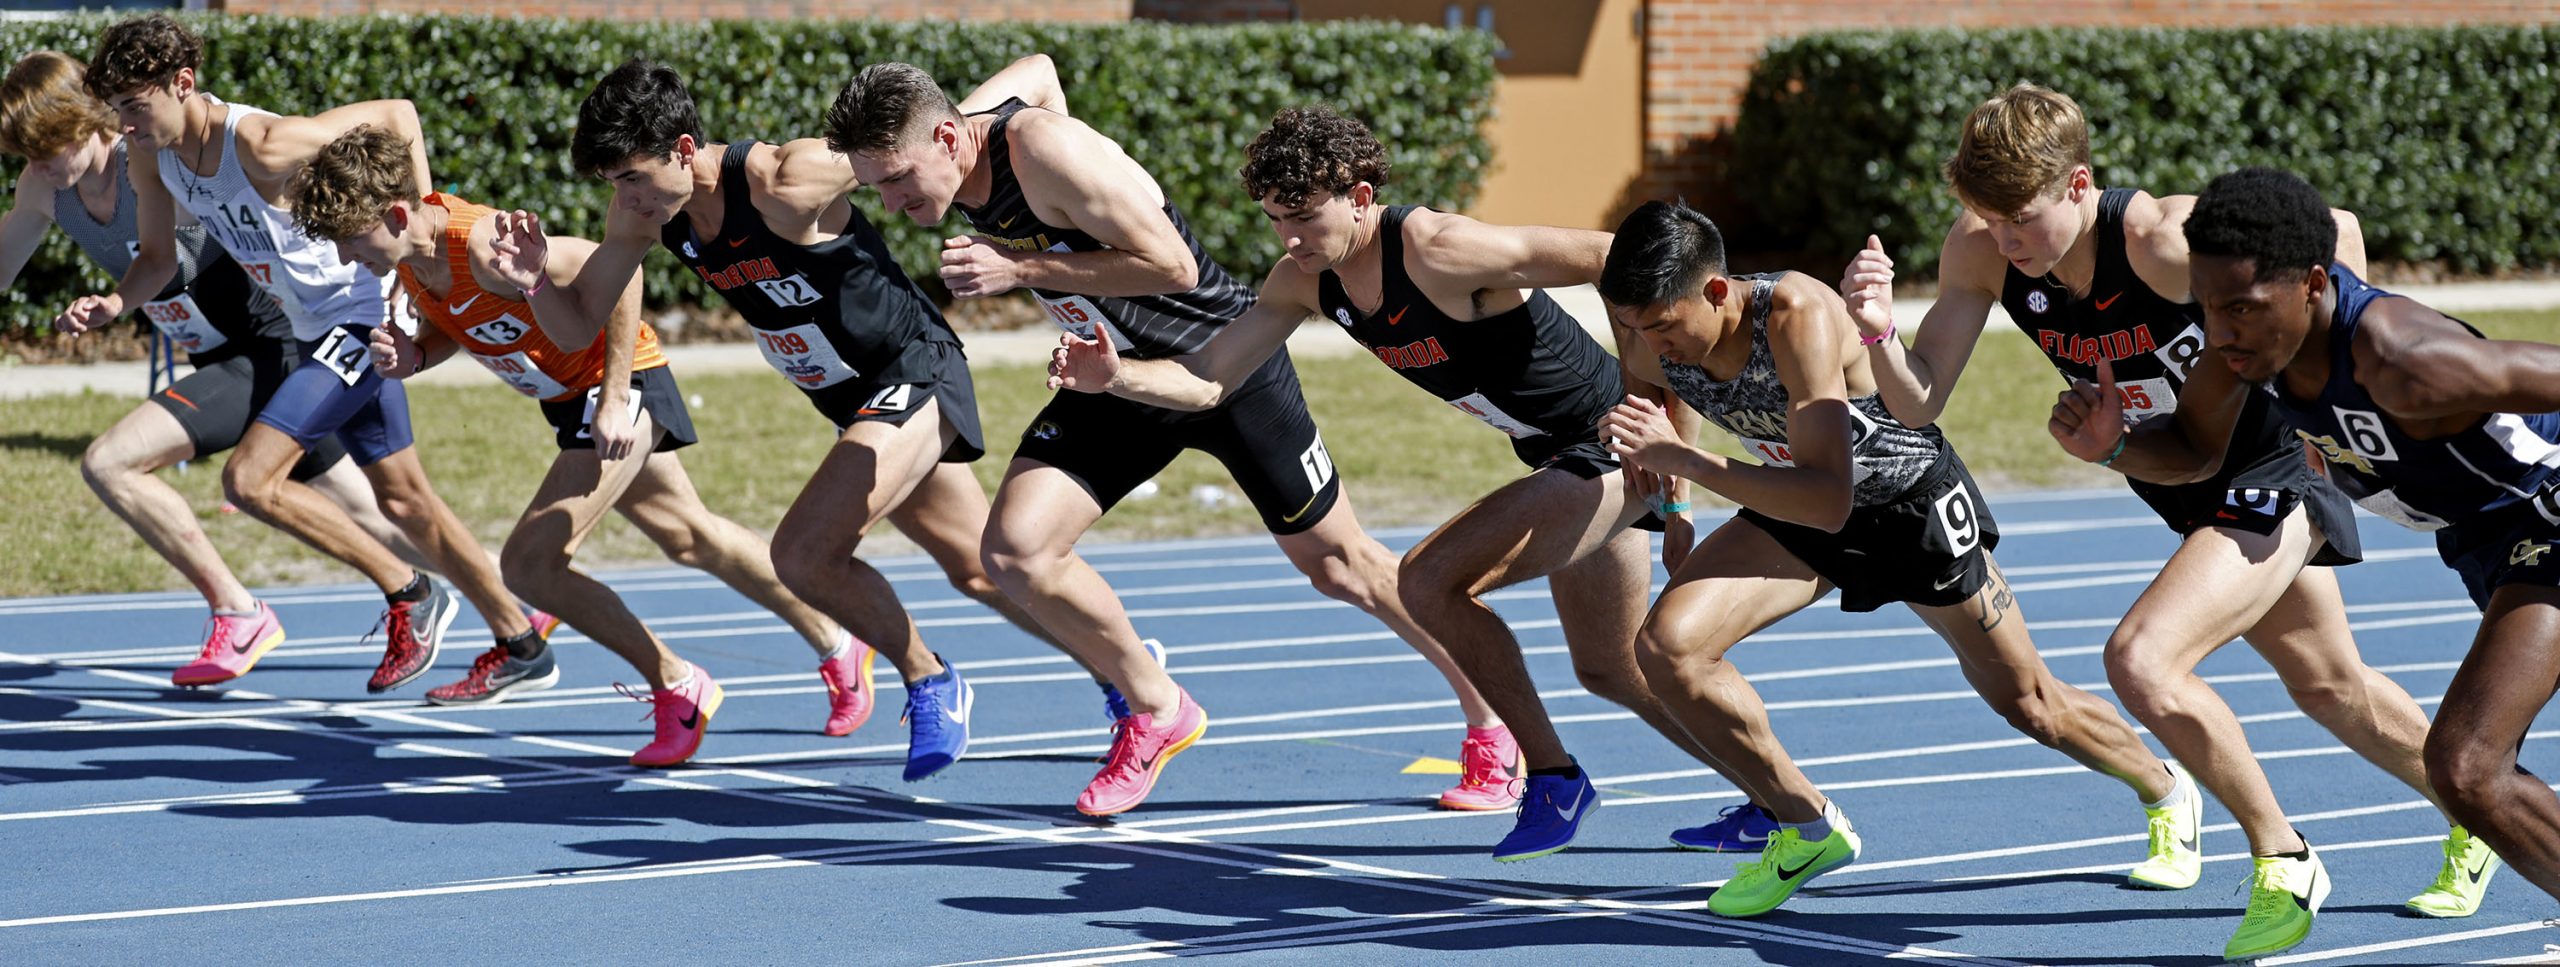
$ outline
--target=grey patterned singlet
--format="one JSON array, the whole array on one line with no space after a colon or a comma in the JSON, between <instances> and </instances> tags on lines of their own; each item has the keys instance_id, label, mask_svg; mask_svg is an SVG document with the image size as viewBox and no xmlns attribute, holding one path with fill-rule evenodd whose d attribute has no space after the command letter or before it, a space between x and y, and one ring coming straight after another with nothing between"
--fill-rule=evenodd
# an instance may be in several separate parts
<instances>
[{"instance_id":1,"label":"grey patterned singlet","mask_svg":"<svg viewBox=\"0 0 2560 967\"><path fill-rule=\"evenodd\" d=\"M1789 397L1774 365L1766 329L1776 282L1784 273L1730 276L1733 281L1750 283L1751 290L1745 312L1752 341L1751 356L1733 380L1719 382L1699 367L1662 359L1660 365L1676 395L1704 417L1739 438L1753 458L1766 465L1793 466L1787 443ZM1910 429L1894 419L1876 393L1850 399L1852 418L1853 507L1885 505L1924 479L1937 463L1947 443L1934 425Z\"/></svg>"}]
</instances>

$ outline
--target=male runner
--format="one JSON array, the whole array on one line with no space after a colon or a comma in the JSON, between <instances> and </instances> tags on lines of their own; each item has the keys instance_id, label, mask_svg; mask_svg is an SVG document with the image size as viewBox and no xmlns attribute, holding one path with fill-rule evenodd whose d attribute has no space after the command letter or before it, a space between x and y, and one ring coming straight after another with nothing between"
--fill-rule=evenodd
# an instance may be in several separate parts
<instances>
[{"instance_id":1,"label":"male runner","mask_svg":"<svg viewBox=\"0 0 2560 967\"><path fill-rule=\"evenodd\" d=\"M579 238L546 239L529 218L510 218L444 193L417 197L406 141L382 128L358 127L329 144L304 168L294 187L295 221L314 236L335 242L342 256L384 276L395 273L428 326L414 341L396 326L375 330L372 349L383 374L400 380L461 350L540 405L561 451L501 551L510 588L558 615L632 664L652 686L657 740L631 757L635 766L662 767L683 763L697 750L722 694L712 676L673 654L606 586L572 568L573 553L609 509L618 510L677 563L707 571L791 624L821 657L848 652L834 624L782 589L762 538L704 508L674 451L696 440L684 399L652 329L639 319L640 282L633 278L601 328L581 318L547 319L527 305L528 294L574 278L596 246ZM438 704L482 704L557 682L556 662L546 647L524 653L496 647L476 660L467 678L427 693ZM871 713L867 694L860 689L832 689L827 734L846 735Z\"/></svg>"},{"instance_id":2,"label":"male runner","mask_svg":"<svg viewBox=\"0 0 2560 967\"><path fill-rule=\"evenodd\" d=\"M1650 574L1645 536L1628 525L1662 527L1622 483L1618 462L1590 432L1626 391L1620 368L1609 353L1538 287L1595 283L1610 239L1602 232L1498 226L1417 206L1385 206L1378 197L1390 174L1385 149L1365 125L1322 107L1284 109L1248 147L1240 178L1283 242L1286 255L1265 277L1254 306L1193 353L1162 359L1123 359L1105 328L1089 339L1067 331L1054 361L1052 386L1114 395L1167 409L1200 410L1217 405L1261 367L1310 313L1331 320L1399 375L1506 436L1529 473L1458 514L1410 552L1397 577L1403 602L1436 640L1468 644L1450 650L1465 676L1450 676L1465 703L1483 700L1515 727L1473 727L1462 747L1463 781L1438 799L1445 809L1499 809L1517 804L1516 768L1573 769L1522 662L1517 638L1480 596L1504 586L1547 575L1573 663L1586 689L1630 708L1685 747L1694 747L1660 710L1635 668L1630 646L1647 604ZM1674 566L1690 545L1685 513L1674 512L1666 550ZM1527 859L1508 842L1496 859Z\"/></svg>"},{"instance_id":3,"label":"male runner","mask_svg":"<svg viewBox=\"0 0 2560 967\"><path fill-rule=\"evenodd\" d=\"M2201 193L2183 227L2193 295L2203 308L2214 364L2197 368L2176 418L2125 430L2119 388L2109 367L2062 394L2049 427L2067 450L2087 461L2107 460L2137 478L2169 483L2213 477L2260 395L2291 430L2324 457L2337 485L2368 510L2416 530L2435 532L2442 559L2459 574L2484 617L2470 650L2448 688L2423 752L2429 783L2454 818L2544 892L2560 897L2560 798L2517 762L2522 741L2560 676L2560 554L2560 346L2485 338L2463 322L2366 284L2340 255L2344 230L2315 189L2290 173L2252 167L2218 177ZM2316 859L2257 858L2253 900L2316 908L2330 888ZM2485 885L2491 861L2466 857L2459 877Z\"/></svg>"},{"instance_id":4,"label":"male runner","mask_svg":"<svg viewBox=\"0 0 2560 967\"><path fill-rule=\"evenodd\" d=\"M1635 650L1645 678L1671 714L1728 778L1777 822L1762 852L1710 896L1710 911L1735 918L1766 914L1813 877L1856 859L1861 843L1839 807L1803 775L1778 741L1757 692L1724 658L1740 640L1840 589L1842 610L1855 613L1902 601L1948 642L1977 693L2019 731L2158 802L2180 783L2108 703L2055 678L2037 653L1991 554L1999 533L1964 465L1934 426L1909 427L1884 405L1843 303L1831 288L1799 273L1727 277L1721 236L1708 218L1681 206L1649 201L1620 224L1600 283L1630 375L1672 388L1691 407L1741 440L1757 465L1711 455L1677 434L1658 406L1634 397L1603 419L1599 431L1634 467L1689 478L1743 506L1687 557L1646 619ZM1596 794L1588 780L1533 779L1526 798L1566 804L1553 821L1569 828ZM2191 841L2196 826L2176 821L2174 837Z\"/></svg>"},{"instance_id":5,"label":"male runner","mask_svg":"<svg viewBox=\"0 0 2560 967\"><path fill-rule=\"evenodd\" d=\"M242 585L206 537L184 499L156 471L231 449L298 358L288 319L195 224L178 227L173 248L179 265L168 286L144 305L143 318L187 354L192 371L129 413L88 445L81 471L92 491L204 596L212 612L199 657L173 671L172 683L193 687L228 681L285 639L276 614ZM56 51L36 51L21 59L0 83L0 150L29 159L15 188L16 205L0 218L0 288L13 283L50 226L58 226L99 268L121 277L139 246L125 144L111 110L85 89L81 62ZM326 439L294 466L289 479L318 491L408 563L423 566L426 560L375 507L371 486L334 439Z\"/></svg>"},{"instance_id":6,"label":"male runner","mask_svg":"<svg viewBox=\"0 0 2560 967\"><path fill-rule=\"evenodd\" d=\"M1208 453L1227 467L1285 553L1319 591L1379 618L1458 683L1453 663L1406 614L1395 590L1395 558L1360 528L1338 482L1285 352L1277 352L1215 408L1191 414L1112 397L1061 392L1033 419L999 490L983 549L990 570L1015 600L1118 687L1129 705L1103 767L1077 800L1078 810L1099 817L1126 811L1144 801L1166 762L1205 733L1207 714L1148 654L1108 583L1073 551L1076 542L1110 507L1189 448ZM977 298L1028 288L1062 327L1088 336L1107 329L1120 353L1139 360L1192 353L1253 305L1254 293L1209 259L1154 179L1112 141L1069 115L982 87L956 106L920 68L894 63L865 67L841 90L827 117L828 145L851 156L862 181L879 189L884 206L932 226L958 206L978 232L946 240L940 275L956 297ZM1054 75L1046 56L1034 55L1014 67ZM1468 711L1471 725L1495 724L1479 700Z\"/></svg>"},{"instance_id":7,"label":"male runner","mask_svg":"<svg viewBox=\"0 0 2560 967\"><path fill-rule=\"evenodd\" d=\"M2271 663L2299 707L2348 746L2425 796L2430 794L2421 757L2428 721L2407 691L2360 660L2330 567L2361 558L2349 502L2313 468L2263 397L2252 397L2216 476L2179 486L2127 482L2184 539L2105 645L2109 681L2128 707L2235 817L2256 856L2309 857L2252 754L2239 720L2194 668L2235 636L2244 637ZM2106 358L2120 378L2128 421L2175 413L2189 372L2206 356L2202 313L2188 290L2187 248L2179 230L2195 199L2092 185L2086 120L2072 99L2046 88L2021 84L1977 106L1946 172L1966 211L1949 231L1940 263L1940 294L1910 349L1891 336L1891 262L1871 240L1840 283L1863 336L1887 406L1912 425L1934 421L1957 384L1995 300L2067 379L2092 380L2096 361ZM2461 917L2476 912L2485 886L2456 874L2493 857L2458 824L2444 843L2445 861L2434 884L2405 905L2423 917ZM2225 948L2231 958L2258 956L2298 944L2311 925L2310 910L2255 903ZM2128 876L2134 886L2182 890L2202 873L2198 843L2176 842L2163 863L2138 866ZM2168 802L2153 804L2153 838L2166 837L2171 811L2202 809L2184 783ZM2337 211L2344 262L2361 272L2363 246L2352 215Z\"/></svg>"},{"instance_id":8,"label":"male runner","mask_svg":"<svg viewBox=\"0 0 2560 967\"><path fill-rule=\"evenodd\" d=\"M477 606L501 644L544 634L505 592L488 554L434 491L414 451L402 389L383 380L366 361L369 332L387 321L386 282L339 259L329 246L293 230L284 207L288 181L318 147L358 123L389 127L412 139L422 191L428 177L414 107L400 100L362 102L310 117L283 117L216 98L197 89L202 40L178 22L158 14L120 22L106 29L86 80L90 91L115 109L129 137L139 247L115 292L75 299L55 324L71 331L103 323L163 291L180 266L174 249L177 205L190 215L290 317L302 357L246 432L224 470L225 489L240 508L363 572L386 596L386 652L367 685L376 694L402 686L431 668L455 613L450 594L401 560L320 495L290 483L292 468L324 438L336 435L372 482L378 507ZM235 676L262 654L253 647Z\"/></svg>"},{"instance_id":9,"label":"male runner","mask_svg":"<svg viewBox=\"0 0 2560 967\"><path fill-rule=\"evenodd\" d=\"M985 494L966 464L983 455L973 388L958 338L846 197L857 185L846 159L816 140L709 142L693 101L672 69L634 60L607 75L581 105L573 144L574 164L614 186L604 239L570 283L542 288L531 302L545 318L606 319L652 246L663 244L754 326L760 351L839 431L837 442L783 518L771 553L783 585L844 627L852 641L823 668L832 688L861 691L868 706L872 657L885 654L906 681L910 748L904 778L918 780L945 768L965 751L972 692L956 671L928 648L885 577L855 555L865 534L885 519L930 553L956 587L1038 636L981 570L977 543L988 513Z\"/></svg>"}]
</instances>

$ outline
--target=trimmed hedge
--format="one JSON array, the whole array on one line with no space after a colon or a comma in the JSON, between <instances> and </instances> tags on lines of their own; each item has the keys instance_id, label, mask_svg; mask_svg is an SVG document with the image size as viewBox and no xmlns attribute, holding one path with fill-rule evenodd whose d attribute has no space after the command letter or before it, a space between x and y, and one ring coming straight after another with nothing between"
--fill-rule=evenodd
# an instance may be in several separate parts
<instances>
[{"instance_id":1,"label":"trimmed hedge","mask_svg":"<svg viewBox=\"0 0 2560 967\"><path fill-rule=\"evenodd\" d=\"M1756 223L1743 245L1850 254L1875 232L1908 276L1933 275L1940 242L1960 208L1944 185L1939 165L1956 150L1964 117L1981 100L2022 79L2044 84L2074 97L2091 116L2094 168L2100 184L2138 186L2158 194L2194 193L2220 172L2252 163L2301 173L2335 205L2358 213L2374 260L2437 264L2465 273L2560 266L2560 233L2549 226L2560 191L2560 26L2426 29L2074 30L1850 32L1809 35L1777 42L1764 54L1748 87L1725 175Z\"/></svg>"},{"instance_id":2,"label":"trimmed hedge","mask_svg":"<svg viewBox=\"0 0 2560 967\"><path fill-rule=\"evenodd\" d=\"M1185 27L1149 23L1074 25L1024 23L738 22L666 24L391 16L308 19L251 16L195 19L207 38L204 88L227 98L280 112L303 113L370 98L407 97L418 104L437 181L478 202L539 211L556 232L595 237L609 194L601 183L574 175L567 152L578 102L609 69L635 54L658 59L684 74L713 139L820 137L823 112L856 64L890 60L913 62L937 76L956 97L1018 56L1044 51L1057 60L1073 112L1119 142L1155 175L1214 257L1246 278L1258 278L1279 252L1259 208L1241 196L1234 174L1246 143L1282 107L1321 101L1368 121L1391 150L1396 198L1451 209L1472 202L1490 151L1482 135L1496 76L1488 34L1375 23ZM0 294L0 317L15 325L43 325L62 304L105 281L57 232L12 290ZM0 45L12 59L38 47L90 56L106 18L0 23ZM958 216L935 230L881 214L874 192L856 198L912 272L931 279L940 237L966 229ZM649 262L648 294L653 304L713 302L711 292L667 257Z\"/></svg>"}]
</instances>

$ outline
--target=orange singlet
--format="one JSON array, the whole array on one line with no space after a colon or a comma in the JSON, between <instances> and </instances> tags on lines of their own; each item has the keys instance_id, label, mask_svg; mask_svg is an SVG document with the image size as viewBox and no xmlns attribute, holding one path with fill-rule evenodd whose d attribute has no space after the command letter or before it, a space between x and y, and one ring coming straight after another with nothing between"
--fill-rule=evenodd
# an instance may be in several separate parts
<instances>
[{"instance_id":1,"label":"orange singlet","mask_svg":"<svg viewBox=\"0 0 2560 967\"><path fill-rule=\"evenodd\" d=\"M504 381L526 395L546 401L563 401L598 385L604 376L607 333L600 331L592 345L571 353L550 340L534 322L528 304L493 296L478 286L472 274L468 241L471 229L492 210L445 194L429 194L424 201L450 212L445 243L452 282L450 293L440 298L428 292L408 266L398 268L399 280L424 320L458 342L463 350ZM654 328L641 322L631 368L634 372L666 366Z\"/></svg>"}]
</instances>

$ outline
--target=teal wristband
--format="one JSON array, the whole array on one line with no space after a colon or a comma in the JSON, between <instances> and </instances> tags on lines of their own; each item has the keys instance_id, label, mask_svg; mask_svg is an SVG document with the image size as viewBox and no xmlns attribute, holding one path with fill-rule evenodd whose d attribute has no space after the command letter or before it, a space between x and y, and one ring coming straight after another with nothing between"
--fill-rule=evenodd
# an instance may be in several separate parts
<instances>
[{"instance_id":1,"label":"teal wristband","mask_svg":"<svg viewBox=\"0 0 2560 967\"><path fill-rule=\"evenodd\" d=\"M2121 456L2124 451L2129 440L2129 435L2120 437L2118 443L2112 452L2105 458L2096 463L2100 466L2110 466L2114 460Z\"/></svg>"},{"instance_id":2,"label":"teal wristband","mask_svg":"<svg viewBox=\"0 0 2560 967\"><path fill-rule=\"evenodd\" d=\"M1685 513L1691 509L1691 503L1686 501L1657 504L1654 509L1660 514L1666 515L1677 513Z\"/></svg>"}]
</instances>

